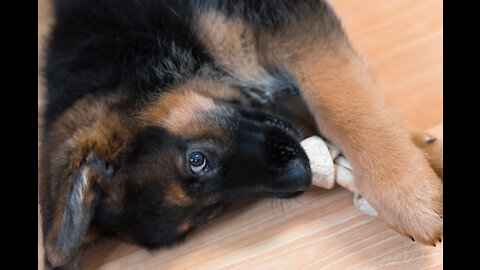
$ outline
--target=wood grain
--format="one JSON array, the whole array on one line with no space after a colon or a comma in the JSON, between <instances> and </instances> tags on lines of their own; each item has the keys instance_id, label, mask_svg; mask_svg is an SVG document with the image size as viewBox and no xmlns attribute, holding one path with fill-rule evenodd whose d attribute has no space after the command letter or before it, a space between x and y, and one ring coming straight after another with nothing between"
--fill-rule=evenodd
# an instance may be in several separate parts
<instances>
[{"instance_id":1,"label":"wood grain","mask_svg":"<svg viewBox=\"0 0 480 270\"><path fill-rule=\"evenodd\" d=\"M364 215L353 206L352 193L340 187L328 190L312 187L307 193L293 200L276 200L268 199L244 202L234 206L224 215L190 235L185 242L174 247L150 252L144 249L112 240L89 249L82 260L81 269L443 269L443 244L432 247L419 245L389 229L381 220ZM369 61L388 105L399 115L413 126L424 129L441 138L443 127L443 4L441 0L389 0L334 0L333 5L354 45ZM40 0L38 12L39 52L43 47L43 43L51 22L51 13L49 0ZM41 230L39 226L39 242L38 249L39 269L43 269L43 250L41 244ZM39 113L43 106L43 85L39 82ZM43 60L39 54L39 68Z\"/></svg>"}]
</instances>

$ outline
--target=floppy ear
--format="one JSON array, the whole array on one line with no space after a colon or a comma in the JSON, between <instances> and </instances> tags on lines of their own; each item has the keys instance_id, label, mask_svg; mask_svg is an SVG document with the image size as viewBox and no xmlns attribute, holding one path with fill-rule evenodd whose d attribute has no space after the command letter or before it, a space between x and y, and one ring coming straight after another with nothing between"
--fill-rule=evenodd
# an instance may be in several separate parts
<instances>
[{"instance_id":1,"label":"floppy ear","mask_svg":"<svg viewBox=\"0 0 480 270\"><path fill-rule=\"evenodd\" d=\"M95 158L92 153L77 166L71 167L64 171L64 179L60 180L59 195L48 226L43 228L46 229L45 242L45 250L47 259L54 267L62 265L68 262L80 248L85 237L95 211L95 207L101 194L101 190L97 186L98 179L113 174L113 169L103 161Z\"/></svg>"},{"instance_id":2,"label":"floppy ear","mask_svg":"<svg viewBox=\"0 0 480 270\"><path fill-rule=\"evenodd\" d=\"M39 195L41 211L44 246L46 261L54 267L64 265L77 256L88 232L97 205L102 196L106 196L115 186L110 182L114 177L114 167L119 167L125 152L129 149L135 129L134 123L123 108L117 104L116 99L96 98L87 96L58 118L44 138L42 144L39 173Z\"/></svg>"}]
</instances>

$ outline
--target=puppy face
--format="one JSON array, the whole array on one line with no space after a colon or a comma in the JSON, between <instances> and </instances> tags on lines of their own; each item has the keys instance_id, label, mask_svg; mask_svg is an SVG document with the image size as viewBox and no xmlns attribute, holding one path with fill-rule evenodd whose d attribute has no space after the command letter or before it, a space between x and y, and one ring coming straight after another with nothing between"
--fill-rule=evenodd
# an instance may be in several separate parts
<instances>
[{"instance_id":1,"label":"puppy face","mask_svg":"<svg viewBox=\"0 0 480 270\"><path fill-rule=\"evenodd\" d=\"M131 209L114 218L120 224L132 223L132 227L125 229L136 242L148 247L154 247L171 244L184 237L187 232L204 223L223 209L229 203L240 198L267 197L289 198L297 196L307 189L311 183L311 174L308 159L298 142L303 138L289 123L265 111L250 108L225 101L215 100L194 92L178 91L159 98L156 102L141 114L142 129L136 136L132 152L127 156L125 164L126 186L125 209ZM96 224L107 223L113 216L105 207L96 218Z\"/></svg>"},{"instance_id":2,"label":"puppy face","mask_svg":"<svg viewBox=\"0 0 480 270\"><path fill-rule=\"evenodd\" d=\"M237 91L230 91L222 85L202 82L184 84L154 99L139 111L129 109L113 98L87 98L77 103L60 118L47 136L42 158L41 200L44 222L43 227L47 258L55 266L62 265L69 260L83 243L87 234L93 230L150 248L168 246L184 238L186 234L216 215L228 204L238 199L268 197L289 198L298 196L311 185L311 173L308 159L299 143L302 137L288 122L263 110L251 108L239 101Z\"/></svg>"}]
</instances>

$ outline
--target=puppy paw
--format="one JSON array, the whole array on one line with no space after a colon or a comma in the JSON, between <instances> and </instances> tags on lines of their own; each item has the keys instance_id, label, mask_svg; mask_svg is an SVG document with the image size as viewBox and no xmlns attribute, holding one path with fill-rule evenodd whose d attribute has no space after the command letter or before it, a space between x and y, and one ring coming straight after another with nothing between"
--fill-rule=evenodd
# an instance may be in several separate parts
<instances>
[{"instance_id":1,"label":"puppy paw","mask_svg":"<svg viewBox=\"0 0 480 270\"><path fill-rule=\"evenodd\" d=\"M432 169L427 161L424 160L423 166L411 167L400 174L396 175L389 175L391 178L376 186L370 189L368 193L368 197L363 194L377 211L379 217L380 217L395 230L401 234L415 241L426 245L435 246L443 238L443 185L442 181ZM393 181L390 179L398 179Z\"/></svg>"}]
</instances>

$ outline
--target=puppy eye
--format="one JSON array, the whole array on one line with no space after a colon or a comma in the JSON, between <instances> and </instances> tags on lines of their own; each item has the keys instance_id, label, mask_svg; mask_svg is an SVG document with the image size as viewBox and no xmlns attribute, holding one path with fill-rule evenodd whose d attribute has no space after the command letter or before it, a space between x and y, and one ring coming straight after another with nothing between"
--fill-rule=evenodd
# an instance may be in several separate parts
<instances>
[{"instance_id":1,"label":"puppy eye","mask_svg":"<svg viewBox=\"0 0 480 270\"><path fill-rule=\"evenodd\" d=\"M193 173L199 173L204 170L205 170L207 161L206 157L201 153L199 152L192 152L189 156L189 164L190 168Z\"/></svg>"}]
</instances>

